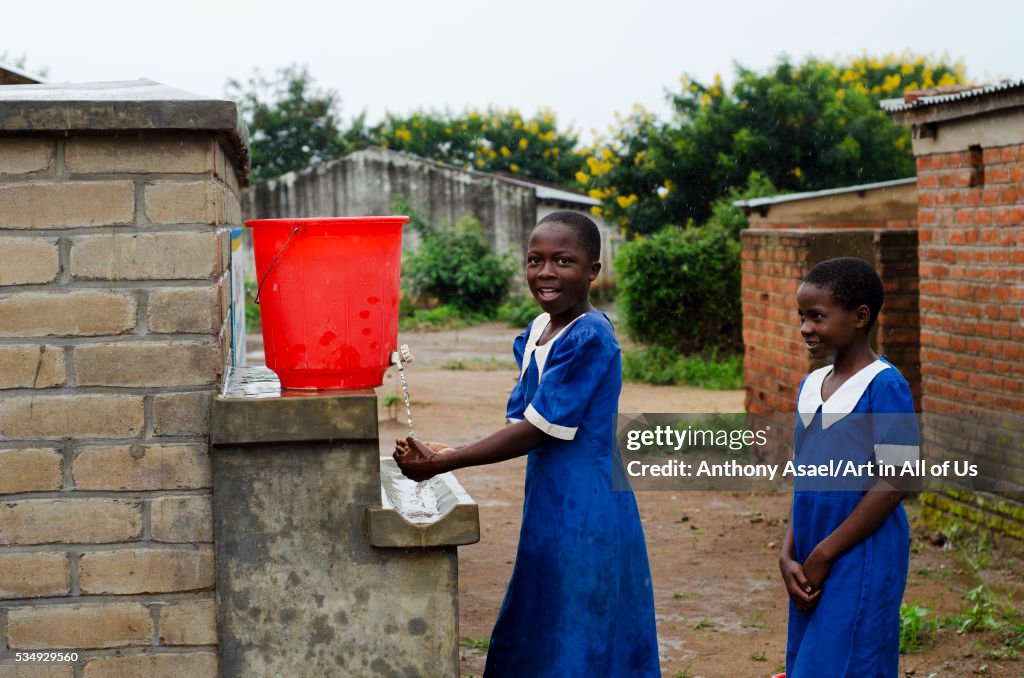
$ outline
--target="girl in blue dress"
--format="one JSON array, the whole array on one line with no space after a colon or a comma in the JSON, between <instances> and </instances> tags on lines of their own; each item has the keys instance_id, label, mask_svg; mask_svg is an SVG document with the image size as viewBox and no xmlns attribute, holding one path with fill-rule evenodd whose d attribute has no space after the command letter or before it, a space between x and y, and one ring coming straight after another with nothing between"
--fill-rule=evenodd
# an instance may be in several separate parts
<instances>
[{"instance_id":1,"label":"girl in blue dress","mask_svg":"<svg viewBox=\"0 0 1024 678\"><path fill-rule=\"evenodd\" d=\"M521 533L513 573L491 637L485 671L486 678L592 677L629 678L660 676L651 576L639 514L633 493L612 490L612 456L621 379L620 351L609 320L589 303L589 286L600 270L600 234L592 220L575 212L553 212L540 221L530 236L525 274L529 288L544 312L514 341L513 350L521 375L508 401L507 416L512 424L476 443L440 454L415 439L397 440L394 457L405 475L417 481L466 466L492 463L528 454Z\"/></svg>"},{"instance_id":2,"label":"girl in blue dress","mask_svg":"<svg viewBox=\"0 0 1024 678\"><path fill-rule=\"evenodd\" d=\"M899 609L906 583L909 555L909 528L898 480L875 475L861 475L858 480L797 478L789 525L778 562L790 599L786 667L787 678L896 678L899 659ZM885 298L882 283L872 265L859 259L847 257L822 262L808 272L797 292L801 334L813 359L829 359L831 364L806 376L799 390L794 441L794 463L817 465L833 461L902 466L918 458L918 430L909 386L897 369L871 349L868 335Z\"/></svg>"}]
</instances>

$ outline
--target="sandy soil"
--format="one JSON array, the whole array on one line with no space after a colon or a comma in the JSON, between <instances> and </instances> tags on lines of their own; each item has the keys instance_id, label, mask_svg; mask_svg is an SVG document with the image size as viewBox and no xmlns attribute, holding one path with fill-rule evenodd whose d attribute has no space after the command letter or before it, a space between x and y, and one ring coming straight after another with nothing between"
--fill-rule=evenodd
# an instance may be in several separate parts
<instances>
[{"instance_id":1,"label":"sandy soil","mask_svg":"<svg viewBox=\"0 0 1024 678\"><path fill-rule=\"evenodd\" d=\"M663 675L673 677L765 677L783 669L787 602L777 568L777 550L788 518L789 496L716 492L647 492L638 493L652 568ZM422 438L462 445L502 427L506 397L517 377L510 364L513 330L497 323L466 330L404 334L399 341L410 346L417 361L408 370L416 434ZM480 676L486 650L475 647L489 637L514 561L522 502L525 461L521 459L494 466L461 470L455 475L480 505L482 540L477 544L460 548L459 561L463 676ZM1015 591L1018 602L1023 592L1021 560L989 545L975 554L973 565L964 559L965 548L942 550L916 529L906 601L921 600L935 619L967 608L962 595L982 581L999 589ZM991 650L1000 646L993 634L962 634L942 630L931 648L901 658L901 675L925 678L932 676L1024 676L1023 662L991 657ZM741 412L743 391L714 392L688 388L625 384L620 403L620 412ZM404 411L395 411L396 421L382 410L382 453L391 454L386 441L405 435ZM398 394L397 376L391 370L381 395ZM915 501L907 504L913 520L920 513Z\"/></svg>"}]
</instances>

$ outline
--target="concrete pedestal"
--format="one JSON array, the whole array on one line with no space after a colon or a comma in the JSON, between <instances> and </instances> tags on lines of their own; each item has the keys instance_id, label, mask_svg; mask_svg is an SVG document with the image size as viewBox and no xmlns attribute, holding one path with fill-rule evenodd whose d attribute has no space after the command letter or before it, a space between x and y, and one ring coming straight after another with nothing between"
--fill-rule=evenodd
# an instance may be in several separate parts
<instances>
[{"instance_id":1,"label":"concrete pedestal","mask_svg":"<svg viewBox=\"0 0 1024 678\"><path fill-rule=\"evenodd\" d=\"M435 503L448 511L422 525L402 519L399 509L383 504L377 426L377 399L373 390L304 395L280 392L275 375L264 368L236 368L228 377L224 393L215 400L212 421L212 452L218 617L222 676L458 676L458 589L456 544L475 542L480 537L476 506L459 488ZM375 542L392 548L380 548L371 544L371 521Z\"/></svg>"}]
</instances>

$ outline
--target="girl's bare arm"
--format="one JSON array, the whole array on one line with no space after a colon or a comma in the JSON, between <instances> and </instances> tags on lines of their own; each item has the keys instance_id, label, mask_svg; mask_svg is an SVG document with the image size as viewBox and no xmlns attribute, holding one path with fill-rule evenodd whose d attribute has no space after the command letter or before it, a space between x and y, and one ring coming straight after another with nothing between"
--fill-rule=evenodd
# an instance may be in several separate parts
<instances>
[{"instance_id":1,"label":"girl's bare arm","mask_svg":"<svg viewBox=\"0 0 1024 678\"><path fill-rule=\"evenodd\" d=\"M403 473L413 480L422 481L439 474L461 468L498 462L520 456L543 444L550 437L525 420L506 427L478 441L457 449L438 454L416 439L396 440L396 449L393 456Z\"/></svg>"},{"instance_id":2,"label":"girl's bare arm","mask_svg":"<svg viewBox=\"0 0 1024 678\"><path fill-rule=\"evenodd\" d=\"M893 488L886 481L879 480L863 497L847 518L830 534L816 546L803 564L804 571L810 584L816 589L821 587L834 560L873 533L899 504L907 493Z\"/></svg>"}]
</instances>

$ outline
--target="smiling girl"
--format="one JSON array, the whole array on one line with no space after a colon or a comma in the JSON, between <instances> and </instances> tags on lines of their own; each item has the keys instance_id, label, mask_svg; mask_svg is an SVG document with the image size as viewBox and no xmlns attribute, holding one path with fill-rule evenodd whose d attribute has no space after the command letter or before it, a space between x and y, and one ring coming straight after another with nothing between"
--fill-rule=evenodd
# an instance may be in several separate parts
<instances>
[{"instance_id":1,"label":"smiling girl","mask_svg":"<svg viewBox=\"0 0 1024 678\"><path fill-rule=\"evenodd\" d=\"M507 417L512 424L478 442L439 454L412 438L397 441L394 457L405 475L418 481L462 467L496 462L528 454L522 525L513 573L491 637L485 672L486 677L602 676L626 678L660 676L651 577L639 514L632 492L612 490L612 457L621 378L620 350L608 318L589 303L589 287L600 271L600 235L592 220L575 212L554 212L540 221L530 236L526 265L527 284L543 311L514 342L513 351L521 373L508 401Z\"/></svg>"},{"instance_id":2,"label":"smiling girl","mask_svg":"<svg viewBox=\"0 0 1024 678\"><path fill-rule=\"evenodd\" d=\"M909 526L901 501L905 494L883 480L868 479L862 484L797 486L779 564L790 599L786 669L787 678L897 677L899 656L899 609L906 581L909 555ZM825 261L810 269L796 293L801 333L810 357L831 362L805 377L799 390L794 440L794 462L812 464L838 459L856 463L901 465L918 457L918 431L909 385L896 368L872 350L868 336L884 301L883 285L873 267L863 260L847 257Z\"/></svg>"}]
</instances>

